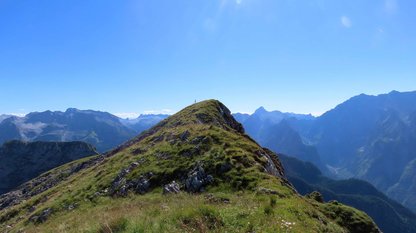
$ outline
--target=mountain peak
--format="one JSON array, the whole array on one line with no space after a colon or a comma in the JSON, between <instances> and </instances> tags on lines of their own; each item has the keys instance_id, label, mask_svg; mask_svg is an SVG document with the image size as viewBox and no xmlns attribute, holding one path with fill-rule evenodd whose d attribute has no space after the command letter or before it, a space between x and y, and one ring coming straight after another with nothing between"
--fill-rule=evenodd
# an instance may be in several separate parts
<instances>
[{"instance_id":1,"label":"mountain peak","mask_svg":"<svg viewBox=\"0 0 416 233\"><path fill-rule=\"evenodd\" d=\"M166 119L160 123L164 126L171 126L175 127L179 125L198 124L214 125L227 130L234 130L240 133L244 133L244 130L241 124L235 120L231 113L231 111L223 104L219 101L210 99L212 100L207 100L196 103L185 108L176 114Z\"/></svg>"},{"instance_id":2,"label":"mountain peak","mask_svg":"<svg viewBox=\"0 0 416 233\"><path fill-rule=\"evenodd\" d=\"M400 92L396 90L392 90L392 91L387 94L393 95L396 94L400 94Z\"/></svg>"},{"instance_id":3,"label":"mountain peak","mask_svg":"<svg viewBox=\"0 0 416 233\"><path fill-rule=\"evenodd\" d=\"M257 114L268 112L267 111L263 106L262 106L260 107L259 108L255 110L254 114L258 113Z\"/></svg>"},{"instance_id":4,"label":"mountain peak","mask_svg":"<svg viewBox=\"0 0 416 233\"><path fill-rule=\"evenodd\" d=\"M64 112L67 113L77 112L80 111L76 108L69 108Z\"/></svg>"}]
</instances>

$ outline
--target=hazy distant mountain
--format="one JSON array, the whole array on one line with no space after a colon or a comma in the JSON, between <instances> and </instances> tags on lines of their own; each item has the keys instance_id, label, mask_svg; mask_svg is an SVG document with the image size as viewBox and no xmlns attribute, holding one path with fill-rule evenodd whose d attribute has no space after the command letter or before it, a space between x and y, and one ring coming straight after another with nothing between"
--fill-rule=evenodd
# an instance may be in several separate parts
<instances>
[{"instance_id":1,"label":"hazy distant mountain","mask_svg":"<svg viewBox=\"0 0 416 233\"><path fill-rule=\"evenodd\" d=\"M264 129L263 134L264 139L262 145L278 153L289 154L303 161L307 161L312 163L321 169L326 171L325 167L321 160L316 148L310 145L306 145L302 140L301 135L293 129L288 120L282 120L280 123L273 125L268 128Z\"/></svg>"},{"instance_id":2,"label":"hazy distant mountain","mask_svg":"<svg viewBox=\"0 0 416 233\"><path fill-rule=\"evenodd\" d=\"M373 96L363 94L350 99L315 120L313 126L302 131L303 137L307 138L317 147L323 161L332 167L332 171L339 177L357 177L368 181L381 190L405 205L416 211L416 175L414 171L416 155L416 92L407 92L401 93L394 91L388 94Z\"/></svg>"},{"instance_id":3,"label":"hazy distant mountain","mask_svg":"<svg viewBox=\"0 0 416 233\"><path fill-rule=\"evenodd\" d=\"M397 200L402 200L402 205L413 207L413 209L415 209L416 197L416 159L415 159L410 162L407 165L402 173L398 182L397 182L387 190L387 194L393 198Z\"/></svg>"},{"instance_id":4,"label":"hazy distant mountain","mask_svg":"<svg viewBox=\"0 0 416 233\"><path fill-rule=\"evenodd\" d=\"M355 179L341 180L333 180L323 176L319 169L309 162L304 162L292 157L279 154L279 157L284 167L286 175L289 180L302 195L310 193L314 191L318 191L323 194L324 200L337 200L343 203L350 205L367 213L377 224L384 233L409 232L407 233L416 232L416 215L403 206L387 197L370 184L364 181Z\"/></svg>"},{"instance_id":5,"label":"hazy distant mountain","mask_svg":"<svg viewBox=\"0 0 416 233\"><path fill-rule=\"evenodd\" d=\"M0 144L13 139L29 141L83 141L92 144L101 152L105 151L117 146L127 140L135 136L137 131L127 127L121 123L119 118L106 112L102 112L89 110L81 110L70 108L64 112L56 111L54 112L50 111L29 113L24 117L11 117L4 120L0 123Z\"/></svg>"},{"instance_id":6,"label":"hazy distant mountain","mask_svg":"<svg viewBox=\"0 0 416 233\"><path fill-rule=\"evenodd\" d=\"M244 113L234 113L232 114L235 119L239 122L245 122L250 116L250 114Z\"/></svg>"},{"instance_id":7,"label":"hazy distant mountain","mask_svg":"<svg viewBox=\"0 0 416 233\"><path fill-rule=\"evenodd\" d=\"M11 141L3 144L0 148L0 194L7 192L27 181L34 178L44 172L51 169L68 162L88 156L97 154L94 148L89 144L82 142L31 142Z\"/></svg>"},{"instance_id":8,"label":"hazy distant mountain","mask_svg":"<svg viewBox=\"0 0 416 233\"><path fill-rule=\"evenodd\" d=\"M316 148L313 146L305 144L302 138L294 128L296 126L302 124L298 122L312 122L316 119L311 115L289 113L285 113L278 111L267 112L262 106L251 115L238 113L232 115L241 123L242 123L249 135L258 141L261 145L279 153L288 154L302 160L311 162L320 168L325 170L325 167L321 160ZM291 124L294 120L297 124Z\"/></svg>"},{"instance_id":9,"label":"hazy distant mountain","mask_svg":"<svg viewBox=\"0 0 416 233\"><path fill-rule=\"evenodd\" d=\"M284 119L289 119L294 118L292 119L307 120L312 120L315 118L311 115L288 113L277 111L273 111L269 112L263 107L259 107L252 115L237 113L233 114L237 121L243 124L248 134L261 143L268 138L264 135L264 131L270 127L279 123Z\"/></svg>"},{"instance_id":10,"label":"hazy distant mountain","mask_svg":"<svg viewBox=\"0 0 416 233\"><path fill-rule=\"evenodd\" d=\"M394 199L416 211L416 119L416 92L406 92L402 93L395 91L388 94L372 96L362 94L354 97L341 104L317 118L307 115L286 115L278 111L271 113L260 107L253 115L241 114L235 117L241 120L248 133L262 144L278 152L287 153L305 161L310 161L322 169L328 168L334 178L349 178L353 177L363 179L371 183ZM322 163L317 162L315 151ZM283 120L284 124L277 124Z\"/></svg>"},{"instance_id":11,"label":"hazy distant mountain","mask_svg":"<svg viewBox=\"0 0 416 233\"><path fill-rule=\"evenodd\" d=\"M1 116L0 114L0 123L4 120L13 116L13 115L2 114Z\"/></svg>"},{"instance_id":12,"label":"hazy distant mountain","mask_svg":"<svg viewBox=\"0 0 416 233\"><path fill-rule=\"evenodd\" d=\"M138 133L139 133L150 128L169 116L170 115L164 114L143 114L138 117L134 119L120 119L121 123L134 130Z\"/></svg>"}]
</instances>

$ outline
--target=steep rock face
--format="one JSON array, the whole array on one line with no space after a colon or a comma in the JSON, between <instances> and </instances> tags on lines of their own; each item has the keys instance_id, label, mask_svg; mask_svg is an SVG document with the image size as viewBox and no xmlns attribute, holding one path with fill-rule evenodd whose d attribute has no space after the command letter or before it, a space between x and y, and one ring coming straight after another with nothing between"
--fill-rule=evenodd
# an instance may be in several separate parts
<instances>
[{"instance_id":1,"label":"steep rock face","mask_svg":"<svg viewBox=\"0 0 416 233\"><path fill-rule=\"evenodd\" d=\"M29 232L44 232L62 226L69 232L96 231L116 231L122 227L131 231L182 232L187 231L210 231L214 232L229 231L244 232L248 231L275 232L283 228L297 232L351 232L356 229L362 230L353 232L380 232L377 227L368 216L361 212L341 204L316 203L316 201L299 196L290 183L286 180L282 166L277 156L271 151L260 146L244 133L243 127L232 116L227 108L217 100L208 100L190 106L164 120L154 127L110 152L103 155L70 163L53 170L22 186L25 190L16 190L14 195L24 196L26 192L36 194L22 198L22 202L14 203L10 197L11 193L3 195L0 201L2 208L0 212L0 229L22 229ZM348 225L348 219L353 219L354 225ZM36 182L42 178L46 179L41 182Z\"/></svg>"},{"instance_id":2,"label":"steep rock face","mask_svg":"<svg viewBox=\"0 0 416 233\"><path fill-rule=\"evenodd\" d=\"M97 154L94 148L89 144L82 142L33 142L11 141L3 144L0 148L0 181L0 194L7 192L29 180L34 178L44 172L61 165L81 158Z\"/></svg>"}]
</instances>

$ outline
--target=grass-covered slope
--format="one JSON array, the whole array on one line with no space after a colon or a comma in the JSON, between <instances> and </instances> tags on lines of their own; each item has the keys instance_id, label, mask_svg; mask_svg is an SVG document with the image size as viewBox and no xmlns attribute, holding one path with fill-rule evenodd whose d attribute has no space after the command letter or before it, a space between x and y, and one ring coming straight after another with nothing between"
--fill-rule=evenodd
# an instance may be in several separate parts
<instances>
[{"instance_id":1,"label":"grass-covered slope","mask_svg":"<svg viewBox=\"0 0 416 233\"><path fill-rule=\"evenodd\" d=\"M106 155L93 157L70 163L48 172L24 185L21 189L0 197L0 232L211 232L380 232L373 221L364 213L338 203L321 203L312 198L305 198L299 195L285 178L282 167L276 155L260 146L245 134L241 125L235 121L226 107L218 101L210 100L195 104L164 120L154 127Z\"/></svg>"}]
</instances>

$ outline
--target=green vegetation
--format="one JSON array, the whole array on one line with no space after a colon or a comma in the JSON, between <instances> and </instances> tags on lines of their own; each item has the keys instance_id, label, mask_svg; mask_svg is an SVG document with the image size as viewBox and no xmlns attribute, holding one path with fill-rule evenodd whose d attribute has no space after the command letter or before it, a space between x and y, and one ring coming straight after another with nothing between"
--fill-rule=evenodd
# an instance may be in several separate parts
<instances>
[{"instance_id":1,"label":"green vegetation","mask_svg":"<svg viewBox=\"0 0 416 233\"><path fill-rule=\"evenodd\" d=\"M0 231L51 232L350 232L357 229L367 230L362 232L378 232L377 227L367 215L354 209L342 206L334 208L332 203L319 203L314 200L301 197L285 179L281 165L272 152L262 148L250 138L244 134L241 125L234 120L226 107L217 101L210 100L193 105L163 121L158 125L105 156L101 161L98 156L62 166L50 172L50 177L62 177L56 185L14 206L4 209L0 213ZM190 192L189 183L193 179L209 179L196 193ZM179 184L182 192L162 194L163 187L175 181ZM72 173L64 172L90 161L99 161L83 167ZM353 220L354 228L348 225L348 220Z\"/></svg>"}]
</instances>

